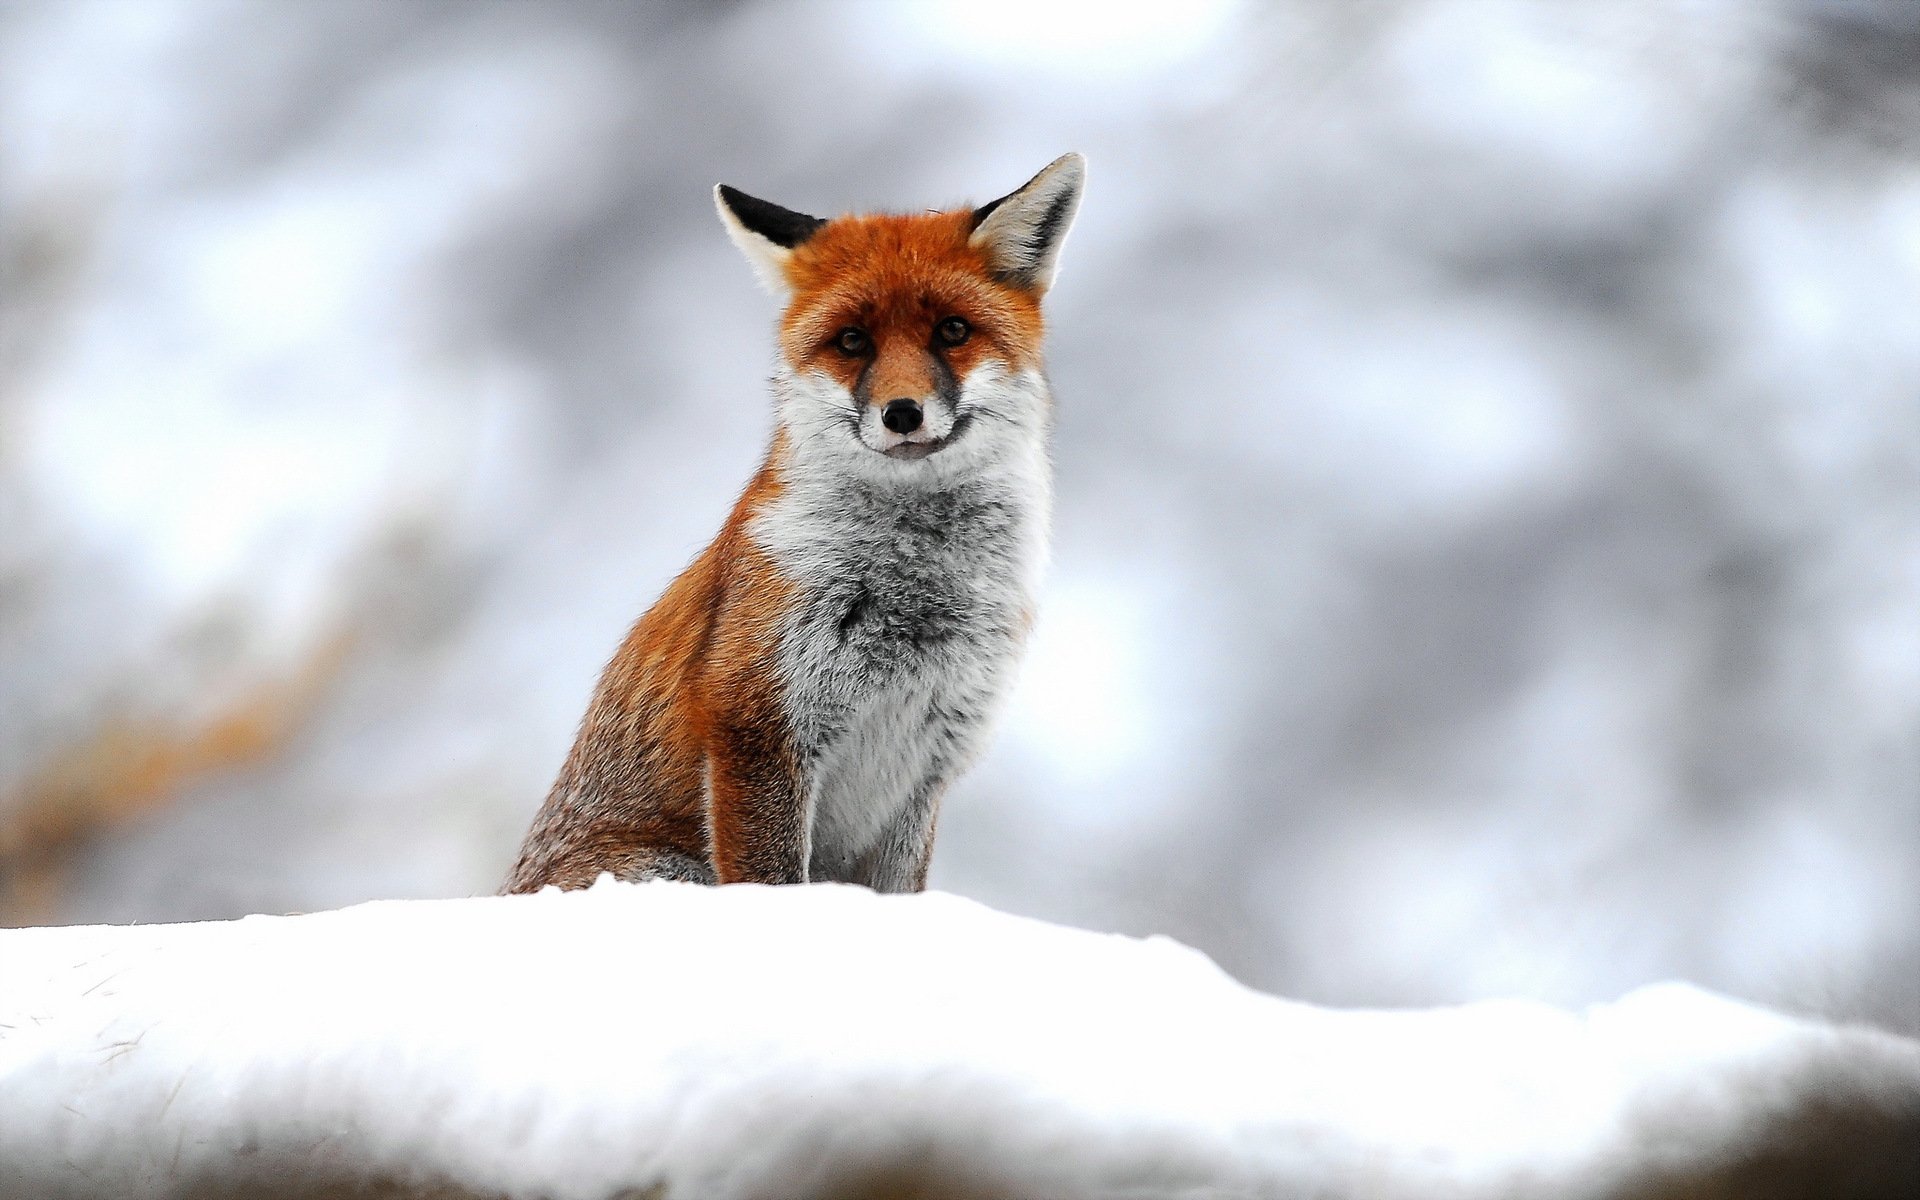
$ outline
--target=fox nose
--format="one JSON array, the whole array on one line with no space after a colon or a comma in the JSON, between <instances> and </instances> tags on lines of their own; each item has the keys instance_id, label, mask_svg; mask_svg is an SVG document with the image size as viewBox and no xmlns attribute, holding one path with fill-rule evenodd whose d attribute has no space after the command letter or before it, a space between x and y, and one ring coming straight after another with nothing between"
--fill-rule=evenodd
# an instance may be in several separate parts
<instances>
[{"instance_id":1,"label":"fox nose","mask_svg":"<svg viewBox=\"0 0 1920 1200\"><path fill-rule=\"evenodd\" d=\"M923 423L923 412L920 403L910 398L897 398L887 403L882 413L882 422L886 429L899 434L908 434L920 428Z\"/></svg>"}]
</instances>

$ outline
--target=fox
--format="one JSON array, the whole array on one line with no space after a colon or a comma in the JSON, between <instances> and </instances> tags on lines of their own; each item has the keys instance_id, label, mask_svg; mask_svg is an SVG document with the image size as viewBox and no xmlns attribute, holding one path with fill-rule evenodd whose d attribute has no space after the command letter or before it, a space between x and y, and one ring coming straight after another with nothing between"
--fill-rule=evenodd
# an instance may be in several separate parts
<instances>
[{"instance_id":1,"label":"fox","mask_svg":"<svg viewBox=\"0 0 1920 1200\"><path fill-rule=\"evenodd\" d=\"M783 309L777 325L771 445L715 537L632 628L600 676L570 752L525 838L503 893L586 887L605 873L623 881L672 880L704 884L846 882L889 893L925 890L941 797L982 750L1025 650L1049 545L1053 400L1042 359L1042 308L1084 189L1085 159L1067 153L1016 190L986 204L912 214L850 214L822 220L720 185L713 196L724 230Z\"/></svg>"}]
</instances>

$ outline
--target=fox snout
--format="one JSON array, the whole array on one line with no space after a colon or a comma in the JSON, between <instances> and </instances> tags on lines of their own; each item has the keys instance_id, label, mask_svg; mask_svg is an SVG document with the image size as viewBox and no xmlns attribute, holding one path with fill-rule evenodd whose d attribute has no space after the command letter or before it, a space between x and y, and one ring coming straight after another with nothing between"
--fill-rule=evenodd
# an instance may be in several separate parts
<instances>
[{"instance_id":1,"label":"fox snout","mask_svg":"<svg viewBox=\"0 0 1920 1200\"><path fill-rule=\"evenodd\" d=\"M908 407L925 408L936 400L949 398L956 389L952 373L936 355L927 350L906 345L910 336L881 336L875 355L860 373L853 390L857 400L882 410L887 429L904 433L910 430L896 428L895 421L905 419L890 414L908 412Z\"/></svg>"},{"instance_id":2,"label":"fox snout","mask_svg":"<svg viewBox=\"0 0 1920 1200\"><path fill-rule=\"evenodd\" d=\"M918 430L924 422L924 413L920 402L911 398L901 397L889 401L883 408L881 420L886 429L897 434L906 435Z\"/></svg>"},{"instance_id":3,"label":"fox snout","mask_svg":"<svg viewBox=\"0 0 1920 1200\"><path fill-rule=\"evenodd\" d=\"M912 344L918 337L890 332L878 340L876 352L861 372L853 389L853 398L862 410L868 446L896 458L920 458L939 449L953 430L958 388L951 372L936 354Z\"/></svg>"},{"instance_id":4,"label":"fox snout","mask_svg":"<svg viewBox=\"0 0 1920 1200\"><path fill-rule=\"evenodd\" d=\"M956 414L952 402L942 393L937 392L926 397L898 396L883 403L870 403L867 408L866 430L863 439L869 447L892 458L911 460L923 458L942 449L957 430Z\"/></svg>"}]
</instances>

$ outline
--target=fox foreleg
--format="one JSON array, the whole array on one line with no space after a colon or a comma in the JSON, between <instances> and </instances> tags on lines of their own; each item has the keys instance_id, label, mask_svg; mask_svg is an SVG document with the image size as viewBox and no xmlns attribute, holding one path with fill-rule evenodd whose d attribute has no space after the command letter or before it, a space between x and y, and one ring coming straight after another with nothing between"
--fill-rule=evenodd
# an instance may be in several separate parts
<instances>
[{"instance_id":1,"label":"fox foreleg","mask_svg":"<svg viewBox=\"0 0 1920 1200\"><path fill-rule=\"evenodd\" d=\"M718 883L798 884L808 881L809 826L804 788L789 752L779 737L765 733L763 726L725 725L710 739L707 755L707 804L714 875Z\"/></svg>"},{"instance_id":2,"label":"fox foreleg","mask_svg":"<svg viewBox=\"0 0 1920 1200\"><path fill-rule=\"evenodd\" d=\"M884 893L920 892L925 889L934 840L938 806L944 783L934 782L921 787L888 823L878 840L854 864L852 881Z\"/></svg>"}]
</instances>

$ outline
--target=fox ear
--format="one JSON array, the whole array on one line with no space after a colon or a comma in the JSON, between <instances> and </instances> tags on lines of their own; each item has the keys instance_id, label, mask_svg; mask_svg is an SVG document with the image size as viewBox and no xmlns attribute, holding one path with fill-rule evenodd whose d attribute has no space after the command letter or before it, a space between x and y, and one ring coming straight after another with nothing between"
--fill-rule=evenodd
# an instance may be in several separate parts
<instances>
[{"instance_id":1,"label":"fox ear","mask_svg":"<svg viewBox=\"0 0 1920 1200\"><path fill-rule=\"evenodd\" d=\"M746 194L725 184L715 187L716 208L730 238L748 259L765 287L776 296L785 295L788 289L784 266L793 248L804 242L826 222L818 218L795 212Z\"/></svg>"},{"instance_id":2,"label":"fox ear","mask_svg":"<svg viewBox=\"0 0 1920 1200\"><path fill-rule=\"evenodd\" d=\"M970 245L982 250L1005 281L1043 294L1051 285L1056 271L1060 248L1077 211L1085 179L1085 160L1079 153L1069 153L1054 161L1021 188L974 210Z\"/></svg>"}]
</instances>

